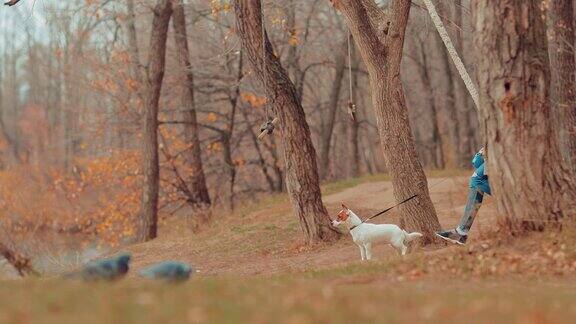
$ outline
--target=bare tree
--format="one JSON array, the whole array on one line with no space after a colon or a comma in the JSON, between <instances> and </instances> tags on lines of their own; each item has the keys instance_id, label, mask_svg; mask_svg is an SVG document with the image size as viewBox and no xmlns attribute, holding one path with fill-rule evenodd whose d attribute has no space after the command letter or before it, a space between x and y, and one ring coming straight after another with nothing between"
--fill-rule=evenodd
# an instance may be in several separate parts
<instances>
[{"instance_id":1,"label":"bare tree","mask_svg":"<svg viewBox=\"0 0 576 324\"><path fill-rule=\"evenodd\" d=\"M149 59L147 67L144 102L144 114L142 132L142 157L144 180L142 188L141 215L142 225L137 235L139 241L151 240L157 236L159 184L159 163L158 140L158 123L159 101L164 73L167 35L172 9L171 0L158 0L153 12L154 16L152 26L149 49Z\"/></svg>"},{"instance_id":2,"label":"bare tree","mask_svg":"<svg viewBox=\"0 0 576 324\"><path fill-rule=\"evenodd\" d=\"M437 103L434 99L432 80L429 70L431 69L430 58L424 40L418 37L410 42L411 53L414 55L415 68L416 72L414 74L422 87L425 105L419 113L419 116L425 120L424 125L417 127L419 131L421 148L420 147L421 158L424 164L436 168L444 168L445 164L444 157L444 139L440 134L439 127L440 121L438 115L438 110Z\"/></svg>"},{"instance_id":3,"label":"bare tree","mask_svg":"<svg viewBox=\"0 0 576 324\"><path fill-rule=\"evenodd\" d=\"M473 19L476 30L475 34L477 75L480 87L480 114L482 126L486 131L489 177L501 212L514 224L519 223L529 228L537 227L550 220L556 220L573 215L576 198L576 179L570 175L562 161L554 133L552 113L550 106L550 73L546 48L545 24L539 1L502 1L480 0L473 2Z\"/></svg>"},{"instance_id":4,"label":"bare tree","mask_svg":"<svg viewBox=\"0 0 576 324\"><path fill-rule=\"evenodd\" d=\"M461 167L469 167L470 161L470 156L478 149L475 145L474 133L477 126L472 124L470 116L473 115L475 120L477 114L470 96L461 77L457 77L453 84L456 98L456 117L458 125L458 151L457 164ZM455 27L454 38L454 46L462 58L465 59L464 55L466 54L464 50L463 31L464 27L463 14L463 5L462 0L455 0L453 4L453 23ZM451 70L454 75L458 73L454 65L451 65Z\"/></svg>"},{"instance_id":5,"label":"bare tree","mask_svg":"<svg viewBox=\"0 0 576 324\"><path fill-rule=\"evenodd\" d=\"M437 80L442 82L442 86L435 87L440 94L436 96L437 101L436 106L436 110L443 110L444 129L447 134L442 134L443 154L449 152L448 159L445 159L446 164L454 166L458 164L462 159L459 149L460 145L460 127L466 125L460 125L457 118L458 114L458 108L456 105L456 86L459 82L455 77L456 70L452 66L451 60L438 33L433 33L432 42L433 48L438 59L435 63L438 71L436 76ZM441 1L435 1L439 15L446 17L449 13L447 9ZM468 155L465 159L469 159Z\"/></svg>"},{"instance_id":6,"label":"bare tree","mask_svg":"<svg viewBox=\"0 0 576 324\"><path fill-rule=\"evenodd\" d=\"M9 133L3 119L3 104L1 100L3 96L3 92L2 81L3 81L1 68L0 70L0 138L5 142L9 149L11 159L16 161L20 163L21 162L16 141ZM3 158L0 158L0 170L6 165L8 161L7 157Z\"/></svg>"},{"instance_id":7,"label":"bare tree","mask_svg":"<svg viewBox=\"0 0 576 324\"><path fill-rule=\"evenodd\" d=\"M259 0L234 1L237 29L240 39L254 70L263 82L265 86L265 90L279 120L279 127L283 136L283 148L286 167L286 184L295 212L299 219L303 231L310 242L333 240L338 235L331 227L327 212L322 202L316 160L316 154L310 136L310 131L294 85L290 80L286 72L275 55L262 24L261 5Z\"/></svg>"},{"instance_id":8,"label":"bare tree","mask_svg":"<svg viewBox=\"0 0 576 324\"><path fill-rule=\"evenodd\" d=\"M136 28L135 15L135 11L134 0L126 0L127 13L126 26L127 31L126 31L128 42L128 50L130 57L130 62L131 74L138 84L139 87L141 87L144 79L142 72L141 66L140 55L138 45L138 40ZM143 93L139 90L138 93L140 95Z\"/></svg>"},{"instance_id":9,"label":"bare tree","mask_svg":"<svg viewBox=\"0 0 576 324\"><path fill-rule=\"evenodd\" d=\"M551 101L554 123L562 157L568 164L571 169L572 173L576 174L576 61L574 47L575 47L574 8L572 0L550 0L548 11L548 52L550 61L551 79Z\"/></svg>"},{"instance_id":10,"label":"bare tree","mask_svg":"<svg viewBox=\"0 0 576 324\"><path fill-rule=\"evenodd\" d=\"M186 26L186 19L183 5L181 0L172 0L173 15L172 19L173 23L175 42L182 73L185 75L185 85L182 100L183 109L179 109L176 119L183 121L183 134L185 142L190 146L184 155L190 168L189 181L189 192L192 196L188 198L190 203L194 205L208 205L211 203L206 183L201 154L197 120L194 99L194 81L188 45Z\"/></svg>"},{"instance_id":11,"label":"bare tree","mask_svg":"<svg viewBox=\"0 0 576 324\"><path fill-rule=\"evenodd\" d=\"M334 62L335 72L331 87L327 105L327 113L321 120L319 154L319 171L321 179L325 179L329 174L330 150L333 132L337 113L340 107L340 100L342 85L346 69L347 42L343 41L336 51L336 56Z\"/></svg>"},{"instance_id":12,"label":"bare tree","mask_svg":"<svg viewBox=\"0 0 576 324\"><path fill-rule=\"evenodd\" d=\"M431 239L433 233L440 228L436 213L428 192L427 180L417 155L412 132L410 126L400 74L400 65L402 58L405 31L411 5L409 1L399 0L392 1L387 15L371 0L356 1L348 0L333 0L334 7L342 12L368 70L372 93L372 99L377 119L380 139L387 168L392 176L395 198L399 202L414 194L419 194L418 199L402 205L400 209L402 226L408 229L422 231Z\"/></svg>"}]
</instances>

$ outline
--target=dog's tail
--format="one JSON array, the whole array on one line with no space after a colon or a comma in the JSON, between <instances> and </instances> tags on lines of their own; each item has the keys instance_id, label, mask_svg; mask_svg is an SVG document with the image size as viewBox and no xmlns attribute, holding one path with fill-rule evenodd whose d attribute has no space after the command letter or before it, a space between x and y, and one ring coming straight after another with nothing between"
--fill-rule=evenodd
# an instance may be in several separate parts
<instances>
[{"instance_id":1,"label":"dog's tail","mask_svg":"<svg viewBox=\"0 0 576 324\"><path fill-rule=\"evenodd\" d=\"M413 241L413 240L423 236L424 235L418 232L415 232L409 233L405 231L404 230L405 234L405 240L406 242L410 242Z\"/></svg>"}]
</instances>

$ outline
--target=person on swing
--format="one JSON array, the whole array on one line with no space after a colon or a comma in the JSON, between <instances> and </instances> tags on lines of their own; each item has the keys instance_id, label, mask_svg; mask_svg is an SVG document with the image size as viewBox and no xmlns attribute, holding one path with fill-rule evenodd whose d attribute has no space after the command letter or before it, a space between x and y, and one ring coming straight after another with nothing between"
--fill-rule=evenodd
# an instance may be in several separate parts
<instances>
[{"instance_id":1,"label":"person on swing","mask_svg":"<svg viewBox=\"0 0 576 324\"><path fill-rule=\"evenodd\" d=\"M470 179L469 186L470 188L467 201L464 212L459 224L455 229L437 232L436 235L441 238L447 241L458 244L463 245L466 243L469 231L481 205L483 200L484 194L491 194L490 186L488 181L488 177L485 170L485 162L484 158L485 154L485 150L483 146L475 155L472 160L472 164L475 170Z\"/></svg>"}]
</instances>

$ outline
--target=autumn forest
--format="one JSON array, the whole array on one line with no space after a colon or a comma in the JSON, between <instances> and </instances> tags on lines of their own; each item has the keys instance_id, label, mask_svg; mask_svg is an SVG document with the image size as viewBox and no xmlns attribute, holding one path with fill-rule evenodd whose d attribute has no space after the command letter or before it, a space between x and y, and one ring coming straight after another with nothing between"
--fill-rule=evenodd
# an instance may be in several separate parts
<instances>
[{"instance_id":1,"label":"autumn forest","mask_svg":"<svg viewBox=\"0 0 576 324\"><path fill-rule=\"evenodd\" d=\"M11 0L0 11L0 278L55 277L90 265L127 250L136 270L166 259L185 270L220 278L195 281L210 299L241 292L244 286L227 285L226 276L237 273L253 281L255 294L272 288L259 275L272 275L280 286L278 296L297 294L283 276L300 271L306 279L299 294L324 294L305 308L301 322L331 322L340 311L344 319L379 319L376 309L329 308L345 300L336 301L319 286L345 291L351 282L377 282L356 292L364 297L401 278L439 289L434 280L505 279L519 308L482 313L482 322L500 313L524 320L521 284L528 272L563 282L576 274L576 37L575 0L143 0ZM371 222L397 224L407 236L411 231L422 235L399 257L392 248L374 247L376 263L371 260L371 245L360 244L346 210L354 210L361 220L391 207ZM242 300L241 311L214 310L209 303L193 311L158 307L154 321L179 321L185 312L191 322L269 321L285 312L275 298L268 300L270 314L260 316L252 311L260 301ZM471 314L440 293L442 303L454 319ZM495 301L503 297L479 280L479 295ZM182 297L196 299L196 292L153 287ZM395 323L425 319L416 313L397 315ZM553 312L543 303L543 316L556 323ZM424 305L433 302L429 293L414 298ZM390 305L402 305L410 285ZM554 298L569 300L569 292L558 291ZM138 319L128 313L116 316L129 322ZM37 283L38 294L51 283ZM106 294L109 288L101 287L94 294ZM88 314L78 305L76 314ZM441 319L438 312L427 319Z\"/></svg>"}]
</instances>

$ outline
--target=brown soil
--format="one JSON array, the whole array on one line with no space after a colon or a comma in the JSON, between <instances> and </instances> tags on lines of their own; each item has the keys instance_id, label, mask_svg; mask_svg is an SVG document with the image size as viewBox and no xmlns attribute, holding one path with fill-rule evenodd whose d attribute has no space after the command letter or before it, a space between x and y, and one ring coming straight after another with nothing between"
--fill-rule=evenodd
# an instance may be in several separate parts
<instances>
[{"instance_id":1,"label":"brown soil","mask_svg":"<svg viewBox=\"0 0 576 324\"><path fill-rule=\"evenodd\" d=\"M237 274L245 275L282 273L305 270L322 269L359 262L359 251L347 235L333 245L320 244L312 247L302 243L303 238L298 227L298 222L291 213L289 203L285 197L281 197L281 203L272 203L267 207L259 205L258 209L238 211L230 215L216 216L217 220L203 231L195 234L188 230L188 226L185 221L176 221L165 225L158 240L126 248L133 253L134 261L133 266L137 269L146 265L163 260L178 260L192 264L204 275ZM337 214L341 200L345 202L363 218L393 204L394 201L390 182L372 182L363 184L323 197L331 216ZM468 187L468 178L433 178L429 180L432 198L442 225L446 228L453 227L458 222L465 203ZM495 225L497 214L492 198L488 196L485 200L469 240L473 241ZM376 260L391 260L400 258L393 249L385 245L377 245L374 250ZM398 215L393 211L375 219L376 223L398 223ZM416 254L433 252L419 250ZM448 251L456 247L441 250Z\"/></svg>"}]
</instances>

